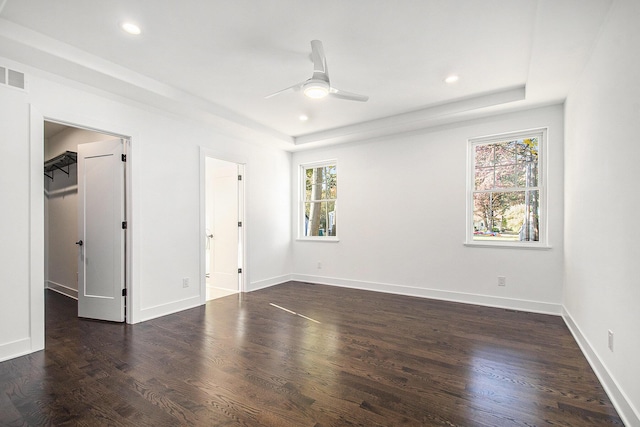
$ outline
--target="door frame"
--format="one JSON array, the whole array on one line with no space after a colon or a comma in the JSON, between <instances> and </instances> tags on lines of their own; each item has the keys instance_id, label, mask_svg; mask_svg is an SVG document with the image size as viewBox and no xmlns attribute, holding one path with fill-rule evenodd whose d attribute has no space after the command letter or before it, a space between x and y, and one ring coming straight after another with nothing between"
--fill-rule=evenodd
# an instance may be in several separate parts
<instances>
[{"instance_id":1,"label":"door frame","mask_svg":"<svg viewBox=\"0 0 640 427\"><path fill-rule=\"evenodd\" d=\"M139 234L139 227L135 227L139 216L135 199L137 180L136 169L133 165L138 150L133 141L138 139L137 132L121 123L109 122L105 123L104 118L95 118L76 113L66 109L45 109L30 103L29 121L30 133L29 137L30 171L30 255L30 323L32 342L32 352L44 348L44 288L45 284L44 265L44 179L42 173L42 166L44 162L44 122L48 121L88 130L123 139L127 160L125 164L125 213L128 224L125 240L125 277L127 292L126 301L126 323L132 324L139 322L140 305L137 296L139 292L138 271L135 267L135 260L139 258L136 242Z\"/></svg>"},{"instance_id":2,"label":"door frame","mask_svg":"<svg viewBox=\"0 0 640 427\"><path fill-rule=\"evenodd\" d=\"M200 300L202 304L206 304L206 186L206 157L237 164L243 168L243 177L238 186L239 194L238 200L239 204L238 218L242 223L242 230L240 242L242 247L240 252L242 273L240 275L238 292L242 293L246 292L246 285L248 282L249 273L247 267L247 239L248 229L246 220L247 214L246 201L248 166L245 158L237 156L230 156L205 147L200 147L200 222L199 229L200 277Z\"/></svg>"}]
</instances>

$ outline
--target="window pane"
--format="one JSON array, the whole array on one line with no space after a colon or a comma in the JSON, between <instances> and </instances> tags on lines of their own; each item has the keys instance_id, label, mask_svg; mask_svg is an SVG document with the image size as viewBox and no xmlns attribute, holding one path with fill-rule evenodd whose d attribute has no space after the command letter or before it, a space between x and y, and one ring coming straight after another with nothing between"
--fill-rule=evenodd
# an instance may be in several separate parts
<instances>
[{"instance_id":1,"label":"window pane","mask_svg":"<svg viewBox=\"0 0 640 427\"><path fill-rule=\"evenodd\" d=\"M325 186L324 174L324 170L323 166L318 168L311 168L305 170L306 177L305 190L305 200L309 201L314 200L322 200Z\"/></svg>"},{"instance_id":2,"label":"window pane","mask_svg":"<svg viewBox=\"0 0 640 427\"><path fill-rule=\"evenodd\" d=\"M509 165L507 166L497 166L495 169L495 188L512 188L517 186L517 180L516 165Z\"/></svg>"},{"instance_id":3,"label":"window pane","mask_svg":"<svg viewBox=\"0 0 640 427\"><path fill-rule=\"evenodd\" d=\"M504 165L511 164L515 163L516 156L516 152L515 147L512 143L508 142L503 142L498 144L494 144L495 156L494 162L498 165Z\"/></svg>"},{"instance_id":4,"label":"window pane","mask_svg":"<svg viewBox=\"0 0 640 427\"><path fill-rule=\"evenodd\" d=\"M337 199L337 179L336 166L332 165L325 168L324 172L325 182L325 192L326 194L325 199Z\"/></svg>"},{"instance_id":5,"label":"window pane","mask_svg":"<svg viewBox=\"0 0 640 427\"><path fill-rule=\"evenodd\" d=\"M488 240L497 241L539 241L539 214L540 208L539 191L533 191L474 193L474 213L473 217L474 241Z\"/></svg>"},{"instance_id":6,"label":"window pane","mask_svg":"<svg viewBox=\"0 0 640 427\"><path fill-rule=\"evenodd\" d=\"M522 164L524 185L522 186L529 187L534 187L538 186L538 177L539 175L538 170L538 166L537 162L526 162Z\"/></svg>"},{"instance_id":7,"label":"window pane","mask_svg":"<svg viewBox=\"0 0 640 427\"><path fill-rule=\"evenodd\" d=\"M331 166L305 169L305 201L335 199L337 198L337 180L336 165Z\"/></svg>"},{"instance_id":8,"label":"window pane","mask_svg":"<svg viewBox=\"0 0 640 427\"><path fill-rule=\"evenodd\" d=\"M519 163L514 167L515 171L515 186L523 188L527 186L527 181L526 168L524 164L520 163Z\"/></svg>"},{"instance_id":9,"label":"window pane","mask_svg":"<svg viewBox=\"0 0 640 427\"><path fill-rule=\"evenodd\" d=\"M476 163L474 167L474 174L475 190L485 190L505 188L516 188L537 187L539 179L538 162L538 143L537 138L530 138L475 146Z\"/></svg>"},{"instance_id":10,"label":"window pane","mask_svg":"<svg viewBox=\"0 0 640 427\"><path fill-rule=\"evenodd\" d=\"M329 202L319 202L305 203L305 213L304 236L336 236L336 218L335 201Z\"/></svg>"},{"instance_id":11,"label":"window pane","mask_svg":"<svg viewBox=\"0 0 640 427\"><path fill-rule=\"evenodd\" d=\"M476 167L480 167L493 165L493 146L485 144L483 145L475 145L475 163Z\"/></svg>"},{"instance_id":12,"label":"window pane","mask_svg":"<svg viewBox=\"0 0 640 427\"><path fill-rule=\"evenodd\" d=\"M489 167L477 167L475 170L475 190L486 190L494 188L494 174L495 168L491 166Z\"/></svg>"},{"instance_id":13,"label":"window pane","mask_svg":"<svg viewBox=\"0 0 640 427\"><path fill-rule=\"evenodd\" d=\"M519 141L518 154L518 160L525 170L525 185L530 187L538 185L538 161L539 155L538 138L528 138Z\"/></svg>"}]
</instances>

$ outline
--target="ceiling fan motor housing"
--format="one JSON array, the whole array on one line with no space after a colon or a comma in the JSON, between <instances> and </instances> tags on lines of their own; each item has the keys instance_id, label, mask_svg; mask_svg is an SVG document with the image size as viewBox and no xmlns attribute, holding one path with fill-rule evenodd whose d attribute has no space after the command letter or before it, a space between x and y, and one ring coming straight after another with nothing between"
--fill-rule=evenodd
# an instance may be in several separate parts
<instances>
[{"instance_id":1,"label":"ceiling fan motor housing","mask_svg":"<svg viewBox=\"0 0 640 427\"><path fill-rule=\"evenodd\" d=\"M329 82L324 74L321 78L317 78L318 73L314 73L314 76L306 81L303 85L303 91L306 96L312 98L320 98L324 97L329 94L330 88Z\"/></svg>"}]
</instances>

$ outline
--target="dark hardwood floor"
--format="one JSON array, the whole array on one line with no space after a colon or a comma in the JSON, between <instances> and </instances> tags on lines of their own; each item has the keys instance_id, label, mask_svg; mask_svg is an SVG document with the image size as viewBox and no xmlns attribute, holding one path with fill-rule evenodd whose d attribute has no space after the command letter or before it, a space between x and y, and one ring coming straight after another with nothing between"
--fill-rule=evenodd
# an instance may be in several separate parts
<instances>
[{"instance_id":1,"label":"dark hardwood floor","mask_svg":"<svg viewBox=\"0 0 640 427\"><path fill-rule=\"evenodd\" d=\"M0 425L157 426L199 425L208 426L536 426L548 425L571 426L623 425L561 317L292 282L259 291L212 301L205 306L135 325L115 324L77 319L75 301L49 291L46 297L46 350L0 363Z\"/></svg>"}]
</instances>

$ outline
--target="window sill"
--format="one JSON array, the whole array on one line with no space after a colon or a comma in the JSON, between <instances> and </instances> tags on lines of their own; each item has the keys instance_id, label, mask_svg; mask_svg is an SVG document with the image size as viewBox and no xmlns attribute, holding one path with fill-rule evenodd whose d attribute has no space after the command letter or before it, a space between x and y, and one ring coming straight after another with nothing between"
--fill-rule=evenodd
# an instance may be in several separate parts
<instances>
[{"instance_id":1,"label":"window sill","mask_svg":"<svg viewBox=\"0 0 640 427\"><path fill-rule=\"evenodd\" d=\"M497 242L493 243L487 242L464 242L463 245L467 247L486 248L508 249L529 250L549 250L553 247L548 245L535 244L535 245L523 243L513 243Z\"/></svg>"},{"instance_id":2,"label":"window sill","mask_svg":"<svg viewBox=\"0 0 640 427\"><path fill-rule=\"evenodd\" d=\"M301 237L296 239L296 241L305 242L326 242L335 243L339 242L339 238L335 237Z\"/></svg>"}]
</instances>

